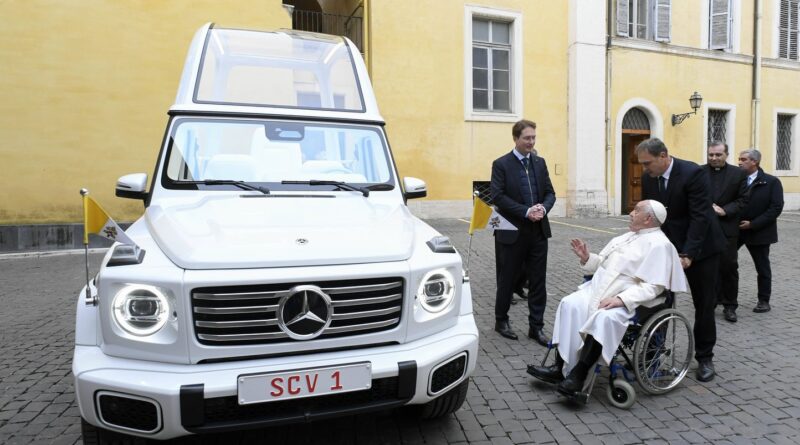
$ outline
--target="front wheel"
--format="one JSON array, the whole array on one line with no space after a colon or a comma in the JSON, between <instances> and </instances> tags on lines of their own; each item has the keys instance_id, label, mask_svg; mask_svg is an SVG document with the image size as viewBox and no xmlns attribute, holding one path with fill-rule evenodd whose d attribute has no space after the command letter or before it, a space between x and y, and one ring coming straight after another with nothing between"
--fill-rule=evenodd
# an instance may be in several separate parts
<instances>
[{"instance_id":1,"label":"front wheel","mask_svg":"<svg viewBox=\"0 0 800 445\"><path fill-rule=\"evenodd\" d=\"M632 385L625 381L620 379L615 379L612 385L607 386L607 395L611 404L620 409L630 409L636 401L636 392Z\"/></svg>"},{"instance_id":2,"label":"front wheel","mask_svg":"<svg viewBox=\"0 0 800 445\"><path fill-rule=\"evenodd\" d=\"M425 419L432 419L451 414L458 410L463 404L467 395L469 384L469 378L444 394L425 404L420 407L419 417Z\"/></svg>"}]
</instances>

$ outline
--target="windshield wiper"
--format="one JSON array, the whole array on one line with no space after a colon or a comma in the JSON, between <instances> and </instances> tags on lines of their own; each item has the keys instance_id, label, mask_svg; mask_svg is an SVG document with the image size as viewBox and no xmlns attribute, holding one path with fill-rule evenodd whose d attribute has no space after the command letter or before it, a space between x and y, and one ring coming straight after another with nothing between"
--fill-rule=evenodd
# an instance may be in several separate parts
<instances>
[{"instance_id":1,"label":"windshield wiper","mask_svg":"<svg viewBox=\"0 0 800 445\"><path fill-rule=\"evenodd\" d=\"M368 197L370 192L369 188L363 187L359 187L342 181L326 180L293 181L284 180L280 184L305 184L314 186L321 185L335 186L341 189L355 191L362 193L364 197Z\"/></svg>"},{"instance_id":2,"label":"windshield wiper","mask_svg":"<svg viewBox=\"0 0 800 445\"><path fill-rule=\"evenodd\" d=\"M255 185L244 181L234 180L208 179L210 180L194 181L178 181L181 183L195 184L212 185L233 185L242 189L247 190L258 191L266 195L270 194L270 190L265 187Z\"/></svg>"}]
</instances>

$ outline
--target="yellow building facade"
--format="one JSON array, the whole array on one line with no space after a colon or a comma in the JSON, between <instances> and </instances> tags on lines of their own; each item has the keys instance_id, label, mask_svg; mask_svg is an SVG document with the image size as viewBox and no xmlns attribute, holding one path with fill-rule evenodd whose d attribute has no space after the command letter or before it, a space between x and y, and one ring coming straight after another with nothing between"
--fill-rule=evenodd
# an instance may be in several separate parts
<instances>
[{"instance_id":1,"label":"yellow building facade","mask_svg":"<svg viewBox=\"0 0 800 445\"><path fill-rule=\"evenodd\" d=\"M142 212L141 203L113 198L115 179L131 172L151 172L162 142L167 109L174 99L185 54L193 33L205 22L251 29L296 28L348 35L362 47L401 176L422 177L428 184L429 198L408 203L421 216L469 216L473 181L489 180L491 161L512 149L511 124L522 117L538 123L537 152L547 160L558 201L552 214L573 216L623 213L636 195L636 169L629 161L631 145L645 137L661 137L674 155L704 164L707 139L721 137L731 146L730 163L743 148L754 146L763 151L763 169L782 178L788 208L800 208L800 63L797 59L797 34L781 30L782 11L795 0L445 0L313 0L140 2L131 0L87 0L68 2L8 0L0 3L0 15L7 18L0 46L0 128L1 188L7 192L0 206L0 225L76 223L81 219L78 189L86 186L117 220L132 221ZM696 113L672 126L672 115L691 112L688 99L695 90L704 98ZM305 20L309 17L337 16L338 26Z\"/></svg>"}]
</instances>

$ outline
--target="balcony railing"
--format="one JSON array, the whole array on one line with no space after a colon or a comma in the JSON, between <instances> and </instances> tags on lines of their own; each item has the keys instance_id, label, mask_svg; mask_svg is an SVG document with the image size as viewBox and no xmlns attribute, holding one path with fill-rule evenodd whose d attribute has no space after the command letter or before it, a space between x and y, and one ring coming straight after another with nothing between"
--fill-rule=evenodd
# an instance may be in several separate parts
<instances>
[{"instance_id":1,"label":"balcony railing","mask_svg":"<svg viewBox=\"0 0 800 445\"><path fill-rule=\"evenodd\" d=\"M364 54L363 35L363 18L356 16L344 16L320 12L294 9L293 14L293 29L343 36L349 38L358 48L361 53Z\"/></svg>"}]
</instances>

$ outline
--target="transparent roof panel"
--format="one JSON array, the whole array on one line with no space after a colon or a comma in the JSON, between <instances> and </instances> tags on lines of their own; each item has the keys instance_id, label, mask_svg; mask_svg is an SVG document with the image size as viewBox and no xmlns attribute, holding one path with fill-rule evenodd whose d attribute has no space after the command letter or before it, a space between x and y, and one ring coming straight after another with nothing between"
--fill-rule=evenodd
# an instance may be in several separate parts
<instances>
[{"instance_id":1,"label":"transparent roof panel","mask_svg":"<svg viewBox=\"0 0 800 445\"><path fill-rule=\"evenodd\" d=\"M314 109L359 112L364 111L364 104L351 54L344 40L339 37L293 32L265 32L212 28L209 32L199 70L194 99L196 103Z\"/></svg>"}]
</instances>

